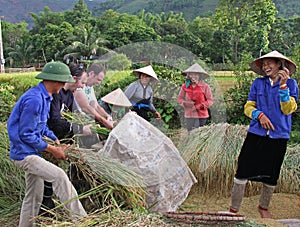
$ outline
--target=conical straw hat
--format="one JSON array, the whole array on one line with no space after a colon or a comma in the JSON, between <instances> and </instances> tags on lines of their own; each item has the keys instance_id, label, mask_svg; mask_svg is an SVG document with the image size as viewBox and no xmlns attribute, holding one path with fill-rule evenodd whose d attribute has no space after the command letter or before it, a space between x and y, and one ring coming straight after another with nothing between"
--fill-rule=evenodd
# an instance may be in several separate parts
<instances>
[{"instance_id":1,"label":"conical straw hat","mask_svg":"<svg viewBox=\"0 0 300 227\"><path fill-rule=\"evenodd\" d=\"M209 74L197 63L194 64L187 69L182 72L183 75L187 76L188 73L197 73L201 74L204 78L208 78L209 76Z\"/></svg>"},{"instance_id":2,"label":"conical straw hat","mask_svg":"<svg viewBox=\"0 0 300 227\"><path fill-rule=\"evenodd\" d=\"M159 81L156 75L156 74L153 69L151 65L137 69L133 70L133 73L137 76L139 76L140 73L143 73L152 77L156 80Z\"/></svg>"},{"instance_id":3,"label":"conical straw hat","mask_svg":"<svg viewBox=\"0 0 300 227\"><path fill-rule=\"evenodd\" d=\"M118 89L117 89L113 91L101 98L101 100L107 103L118 106L130 107L132 105L127 97L124 93L119 87Z\"/></svg>"},{"instance_id":4,"label":"conical straw hat","mask_svg":"<svg viewBox=\"0 0 300 227\"><path fill-rule=\"evenodd\" d=\"M262 59L267 58L277 58L281 60L284 64L284 65L289 71L291 76L296 70L296 68L297 68L295 63L283 55L279 52L275 50L258 58L251 63L250 66L251 70L260 75L265 75L264 71L262 69Z\"/></svg>"}]
</instances>

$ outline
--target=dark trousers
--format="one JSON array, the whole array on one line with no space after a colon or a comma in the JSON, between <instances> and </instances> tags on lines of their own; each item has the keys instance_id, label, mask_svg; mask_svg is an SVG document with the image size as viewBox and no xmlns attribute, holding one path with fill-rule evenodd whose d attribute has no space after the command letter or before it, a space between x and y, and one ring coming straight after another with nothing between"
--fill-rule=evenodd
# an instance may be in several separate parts
<instances>
[{"instance_id":1,"label":"dark trousers","mask_svg":"<svg viewBox=\"0 0 300 227\"><path fill-rule=\"evenodd\" d=\"M197 128L201 127L205 125L207 120L206 118L186 118L186 126L188 131L190 131L196 128Z\"/></svg>"}]
</instances>

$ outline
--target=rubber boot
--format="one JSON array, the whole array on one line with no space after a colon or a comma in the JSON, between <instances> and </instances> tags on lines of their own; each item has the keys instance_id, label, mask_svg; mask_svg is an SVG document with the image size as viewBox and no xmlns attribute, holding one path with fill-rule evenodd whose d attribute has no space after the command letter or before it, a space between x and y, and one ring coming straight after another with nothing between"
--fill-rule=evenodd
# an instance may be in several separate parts
<instances>
[{"instance_id":1,"label":"rubber boot","mask_svg":"<svg viewBox=\"0 0 300 227\"><path fill-rule=\"evenodd\" d=\"M243 197L244 196L245 188L247 181L248 180L242 180L235 178L234 179L234 184L232 190L231 201L230 212L235 213L237 213L239 210L241 206Z\"/></svg>"},{"instance_id":2,"label":"rubber boot","mask_svg":"<svg viewBox=\"0 0 300 227\"><path fill-rule=\"evenodd\" d=\"M43 198L41 206L39 213L40 214L42 214L44 216L48 216L51 214L44 211L46 210L44 209L48 210L53 209L55 206L55 204L53 200L52 199L53 191L52 187L52 183L50 182L44 181L44 191Z\"/></svg>"},{"instance_id":3,"label":"rubber boot","mask_svg":"<svg viewBox=\"0 0 300 227\"><path fill-rule=\"evenodd\" d=\"M263 184L262 190L259 202L259 204L258 208L260 213L263 219L264 218L272 218L272 217L268 212L269 207L272 196L275 189L275 186L267 185L268 184Z\"/></svg>"}]
</instances>

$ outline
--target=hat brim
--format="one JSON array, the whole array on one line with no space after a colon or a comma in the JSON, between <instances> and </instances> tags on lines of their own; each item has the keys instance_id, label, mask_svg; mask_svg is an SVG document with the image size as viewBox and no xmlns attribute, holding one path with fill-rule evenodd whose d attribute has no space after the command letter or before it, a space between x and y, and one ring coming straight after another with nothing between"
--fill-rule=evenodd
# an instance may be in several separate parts
<instances>
[{"instance_id":1,"label":"hat brim","mask_svg":"<svg viewBox=\"0 0 300 227\"><path fill-rule=\"evenodd\" d=\"M295 63L288 58L276 51L274 51L270 53L262 56L258 58L251 63L250 62L250 67L252 71L260 75L266 76L264 75L266 75L264 71L262 69L262 60L266 58L272 58L279 59L289 71L291 76L296 71L297 67Z\"/></svg>"},{"instance_id":2,"label":"hat brim","mask_svg":"<svg viewBox=\"0 0 300 227\"><path fill-rule=\"evenodd\" d=\"M190 72L182 72L182 75L187 76L189 75L187 74L194 73L200 74L198 75L201 76L205 79L210 77L210 75L206 73L200 72L194 72L188 71Z\"/></svg>"},{"instance_id":3,"label":"hat brim","mask_svg":"<svg viewBox=\"0 0 300 227\"><path fill-rule=\"evenodd\" d=\"M156 75L152 67L150 66L152 65L141 68L133 70L133 74L136 76L138 76L142 73L147 75L151 77L157 81L159 81L159 80Z\"/></svg>"},{"instance_id":4,"label":"hat brim","mask_svg":"<svg viewBox=\"0 0 300 227\"><path fill-rule=\"evenodd\" d=\"M101 100L107 103L117 106L129 107L133 105L131 103L127 97L119 87L118 89L117 89L113 91L101 98Z\"/></svg>"},{"instance_id":5,"label":"hat brim","mask_svg":"<svg viewBox=\"0 0 300 227\"><path fill-rule=\"evenodd\" d=\"M68 83L74 83L75 81L74 79L71 74L67 79L62 78L62 76L57 74L54 74L42 72L40 73L34 78L39 79L53 81Z\"/></svg>"},{"instance_id":6,"label":"hat brim","mask_svg":"<svg viewBox=\"0 0 300 227\"><path fill-rule=\"evenodd\" d=\"M182 72L182 75L186 76L190 73L195 73L199 74L202 78L207 78L211 76L197 63L194 64L187 69Z\"/></svg>"}]
</instances>

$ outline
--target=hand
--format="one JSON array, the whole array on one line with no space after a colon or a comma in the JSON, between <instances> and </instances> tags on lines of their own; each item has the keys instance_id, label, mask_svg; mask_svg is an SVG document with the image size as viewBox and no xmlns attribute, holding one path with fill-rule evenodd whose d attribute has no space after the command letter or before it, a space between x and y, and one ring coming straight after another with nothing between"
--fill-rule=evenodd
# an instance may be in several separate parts
<instances>
[{"instance_id":1,"label":"hand","mask_svg":"<svg viewBox=\"0 0 300 227\"><path fill-rule=\"evenodd\" d=\"M60 144L60 140L57 139L53 142L58 145Z\"/></svg>"},{"instance_id":2,"label":"hand","mask_svg":"<svg viewBox=\"0 0 300 227\"><path fill-rule=\"evenodd\" d=\"M59 146L57 146L49 145L49 143L46 149L46 151L50 153L57 159L67 160L66 153L65 155L65 150L70 147L70 144Z\"/></svg>"},{"instance_id":3,"label":"hand","mask_svg":"<svg viewBox=\"0 0 300 227\"><path fill-rule=\"evenodd\" d=\"M107 121L103 122L106 128L111 129L113 129L115 122L112 120L105 120Z\"/></svg>"},{"instance_id":4,"label":"hand","mask_svg":"<svg viewBox=\"0 0 300 227\"><path fill-rule=\"evenodd\" d=\"M111 115L107 115L107 120L109 121L113 121L113 119Z\"/></svg>"},{"instance_id":5,"label":"hand","mask_svg":"<svg viewBox=\"0 0 300 227\"><path fill-rule=\"evenodd\" d=\"M275 129L269 118L264 114L263 114L259 121L260 121L261 126L265 129L270 130L270 129L273 130Z\"/></svg>"},{"instance_id":6,"label":"hand","mask_svg":"<svg viewBox=\"0 0 300 227\"><path fill-rule=\"evenodd\" d=\"M190 108L195 106L193 105L195 105L193 101L183 101L183 103L182 103L185 108Z\"/></svg>"},{"instance_id":7,"label":"hand","mask_svg":"<svg viewBox=\"0 0 300 227\"><path fill-rule=\"evenodd\" d=\"M83 134L86 135L91 135L92 133L91 128L92 124L87 125L83 126Z\"/></svg>"},{"instance_id":8,"label":"hand","mask_svg":"<svg viewBox=\"0 0 300 227\"><path fill-rule=\"evenodd\" d=\"M196 109L200 110L204 110L206 108L204 104L202 103L196 105Z\"/></svg>"},{"instance_id":9,"label":"hand","mask_svg":"<svg viewBox=\"0 0 300 227\"><path fill-rule=\"evenodd\" d=\"M161 114L157 111L155 112L154 113L154 114L157 119L161 119Z\"/></svg>"},{"instance_id":10,"label":"hand","mask_svg":"<svg viewBox=\"0 0 300 227\"><path fill-rule=\"evenodd\" d=\"M286 68L282 69L284 70L280 70L279 69L278 74L281 79L280 80L280 85L286 84L286 83L289 78L290 73L288 69Z\"/></svg>"}]
</instances>

